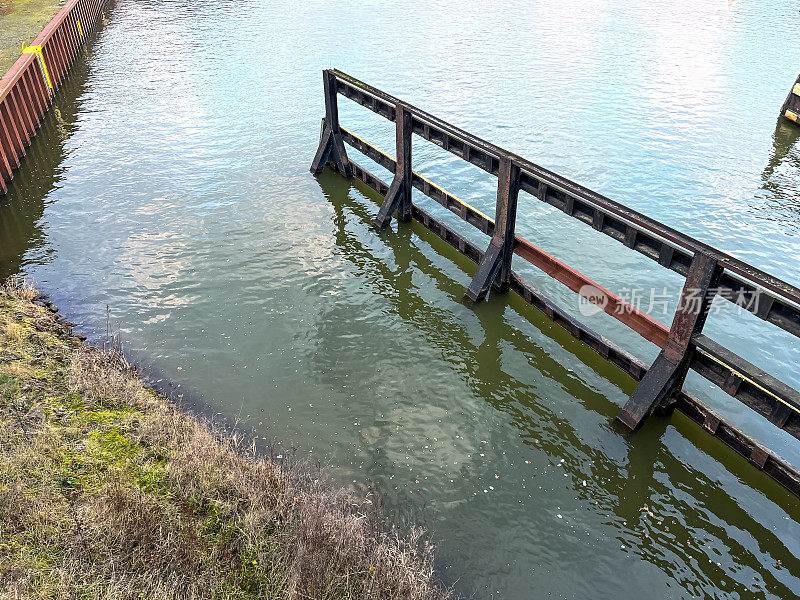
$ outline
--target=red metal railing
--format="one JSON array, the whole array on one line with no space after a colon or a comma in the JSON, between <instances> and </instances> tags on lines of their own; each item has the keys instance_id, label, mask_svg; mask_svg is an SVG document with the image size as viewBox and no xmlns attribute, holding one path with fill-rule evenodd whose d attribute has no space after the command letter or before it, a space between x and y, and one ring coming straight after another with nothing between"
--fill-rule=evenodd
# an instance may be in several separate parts
<instances>
[{"instance_id":1,"label":"red metal railing","mask_svg":"<svg viewBox=\"0 0 800 600\"><path fill-rule=\"evenodd\" d=\"M7 186L26 151L53 99L53 95L60 87L69 68L88 34L95 26L107 0L69 0L28 47L24 48L23 53L0 81L0 192L6 193Z\"/></svg>"}]
</instances>

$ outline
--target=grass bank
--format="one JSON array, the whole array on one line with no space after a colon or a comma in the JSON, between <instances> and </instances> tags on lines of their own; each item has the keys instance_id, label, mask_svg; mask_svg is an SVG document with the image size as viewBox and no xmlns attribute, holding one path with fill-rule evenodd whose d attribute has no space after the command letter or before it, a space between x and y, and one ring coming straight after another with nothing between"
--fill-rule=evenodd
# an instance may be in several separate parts
<instances>
[{"instance_id":1,"label":"grass bank","mask_svg":"<svg viewBox=\"0 0 800 600\"><path fill-rule=\"evenodd\" d=\"M242 453L235 437L221 437L147 387L119 356L83 345L27 285L11 283L0 289L0 598L144 598L407 599L428 600L448 597L433 584L430 550L415 533L403 539L383 532L367 515L364 507L342 491L328 490L263 458Z\"/></svg>"},{"instance_id":2,"label":"grass bank","mask_svg":"<svg viewBox=\"0 0 800 600\"><path fill-rule=\"evenodd\" d=\"M21 54L21 44L32 42L63 5L64 1L52 0L0 0L0 76L4 75Z\"/></svg>"}]
</instances>

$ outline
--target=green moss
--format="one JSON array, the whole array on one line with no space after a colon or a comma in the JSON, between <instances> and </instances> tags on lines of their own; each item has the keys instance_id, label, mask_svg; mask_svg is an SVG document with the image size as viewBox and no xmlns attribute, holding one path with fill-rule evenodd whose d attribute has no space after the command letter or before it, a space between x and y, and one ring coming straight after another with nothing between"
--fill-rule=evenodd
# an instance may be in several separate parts
<instances>
[{"instance_id":1,"label":"green moss","mask_svg":"<svg viewBox=\"0 0 800 600\"><path fill-rule=\"evenodd\" d=\"M7 374L0 373L0 395L4 402L10 402L21 395L21 384L20 380Z\"/></svg>"}]
</instances>

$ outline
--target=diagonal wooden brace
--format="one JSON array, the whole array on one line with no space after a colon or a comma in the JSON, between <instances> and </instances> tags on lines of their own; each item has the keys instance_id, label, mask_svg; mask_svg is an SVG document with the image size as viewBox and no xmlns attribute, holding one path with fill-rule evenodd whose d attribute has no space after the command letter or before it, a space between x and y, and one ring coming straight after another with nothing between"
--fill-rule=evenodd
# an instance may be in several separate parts
<instances>
[{"instance_id":1,"label":"diagonal wooden brace","mask_svg":"<svg viewBox=\"0 0 800 600\"><path fill-rule=\"evenodd\" d=\"M702 331L723 270L714 257L698 252L694 256L687 275L680 299L665 346L643 378L617 417L617 419L633 430L638 429L655 408L664 405L680 392L686 377L692 357L693 351L691 343L692 336Z\"/></svg>"},{"instance_id":2,"label":"diagonal wooden brace","mask_svg":"<svg viewBox=\"0 0 800 600\"><path fill-rule=\"evenodd\" d=\"M483 300L491 287L502 293L507 292L510 286L511 272L511 260L513 255L515 239L515 226L517 203L520 184L520 169L509 156L500 158L494 234L491 241L465 294L464 301L469 304L477 303Z\"/></svg>"},{"instance_id":3,"label":"diagonal wooden brace","mask_svg":"<svg viewBox=\"0 0 800 600\"><path fill-rule=\"evenodd\" d=\"M310 170L315 175L319 174L325 166L329 163L341 173L349 178L353 174L340 133L337 135L328 124L327 119L323 119L320 143Z\"/></svg>"},{"instance_id":4,"label":"diagonal wooden brace","mask_svg":"<svg viewBox=\"0 0 800 600\"><path fill-rule=\"evenodd\" d=\"M373 226L380 231L390 224L392 216L396 210L398 220L406 222L410 221L412 217L412 166L411 159L412 117L410 112L402 102L398 102L395 107L396 135L396 148L397 158L394 178L385 197L378 214L373 222Z\"/></svg>"},{"instance_id":5,"label":"diagonal wooden brace","mask_svg":"<svg viewBox=\"0 0 800 600\"><path fill-rule=\"evenodd\" d=\"M315 174L319 174L328 163L332 164L337 170L347 177L352 176L352 168L348 159L339 123L336 81L335 74L329 70L324 70L323 77L326 115L323 121L319 146L311 166L310 171Z\"/></svg>"}]
</instances>

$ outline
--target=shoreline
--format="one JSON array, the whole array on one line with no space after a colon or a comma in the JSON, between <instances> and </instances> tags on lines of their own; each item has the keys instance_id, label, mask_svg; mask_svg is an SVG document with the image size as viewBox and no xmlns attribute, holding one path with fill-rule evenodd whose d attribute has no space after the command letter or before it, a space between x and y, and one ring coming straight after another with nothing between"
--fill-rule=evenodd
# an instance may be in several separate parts
<instances>
[{"instance_id":1,"label":"shoreline","mask_svg":"<svg viewBox=\"0 0 800 600\"><path fill-rule=\"evenodd\" d=\"M300 472L287 470L268 458L252 455L241 437L215 431L144 384L130 365L118 354L86 345L32 287L13 280L0 290L0 526L0 598L70 597L117 598L148 596L171 598L352 598L441 600L452 597L434 581L431 546L416 529L403 538L385 532L373 508L342 491L328 488Z\"/></svg>"}]
</instances>

